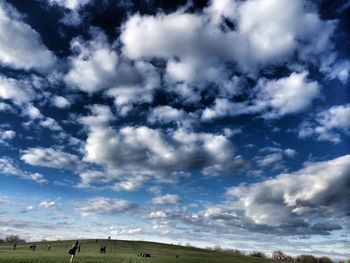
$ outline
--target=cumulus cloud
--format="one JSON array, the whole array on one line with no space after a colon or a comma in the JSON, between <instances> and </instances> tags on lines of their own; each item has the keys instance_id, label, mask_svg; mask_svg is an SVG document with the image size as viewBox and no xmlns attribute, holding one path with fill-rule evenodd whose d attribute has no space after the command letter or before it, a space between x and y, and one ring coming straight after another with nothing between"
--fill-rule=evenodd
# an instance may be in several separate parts
<instances>
[{"instance_id":1,"label":"cumulus cloud","mask_svg":"<svg viewBox=\"0 0 350 263\"><path fill-rule=\"evenodd\" d=\"M108 182L109 186L117 190L133 190L138 188L151 178L155 179L160 182L173 182L193 171L198 171L205 175L231 175L243 168L245 163L243 159L236 156L234 147L228 138L221 134L200 133L190 132L180 128L173 130L164 131L143 126L124 126L117 128L112 127L110 123L115 117L108 106L96 105L90 107L91 115L80 118L80 122L87 128L87 136L83 161L103 166L105 171L81 174L82 182L81 186L87 187L91 183Z\"/></svg>"},{"instance_id":2,"label":"cumulus cloud","mask_svg":"<svg viewBox=\"0 0 350 263\"><path fill-rule=\"evenodd\" d=\"M44 117L38 108L31 103L30 104L26 104L22 112L24 115L30 118L30 120L36 120L43 119Z\"/></svg>"},{"instance_id":3,"label":"cumulus cloud","mask_svg":"<svg viewBox=\"0 0 350 263\"><path fill-rule=\"evenodd\" d=\"M293 149L288 148L284 150L284 153L287 157L294 158L297 153L297 151Z\"/></svg>"},{"instance_id":4,"label":"cumulus cloud","mask_svg":"<svg viewBox=\"0 0 350 263\"><path fill-rule=\"evenodd\" d=\"M301 112L311 105L312 101L320 95L320 85L315 81L309 81L307 78L308 72L305 71L300 73L293 72L289 76L274 80L260 79L257 85L247 101L241 102L234 102L224 98L217 98L214 102L213 106L205 109L202 114L202 120L210 120L221 117L230 116L236 116L244 114L260 114L267 119L276 119L288 114L295 114Z\"/></svg>"},{"instance_id":5,"label":"cumulus cloud","mask_svg":"<svg viewBox=\"0 0 350 263\"><path fill-rule=\"evenodd\" d=\"M54 96L51 100L53 105L58 108L61 108L62 109L70 107L71 103L69 100L64 97L60 96Z\"/></svg>"},{"instance_id":6,"label":"cumulus cloud","mask_svg":"<svg viewBox=\"0 0 350 263\"><path fill-rule=\"evenodd\" d=\"M0 141L3 140L11 140L16 136L16 132L12 130L6 130L4 131L0 130Z\"/></svg>"},{"instance_id":7,"label":"cumulus cloud","mask_svg":"<svg viewBox=\"0 0 350 263\"><path fill-rule=\"evenodd\" d=\"M214 105L211 107L204 109L201 116L202 120L208 121L211 120L228 116L235 116L252 113L246 102L233 102L227 99L222 99L218 98L214 100Z\"/></svg>"},{"instance_id":8,"label":"cumulus cloud","mask_svg":"<svg viewBox=\"0 0 350 263\"><path fill-rule=\"evenodd\" d=\"M80 38L74 39L71 43L71 49L76 54L70 57L70 69L65 78L66 82L76 88L90 94L101 91L106 90L105 95L114 98L115 104L123 115L130 110L130 104L137 102L150 102L153 97L153 89L159 85L159 77L156 69L151 63L140 61L131 62L126 60L119 56L113 45L108 44L107 38L103 33L96 29L91 31L92 40L86 42Z\"/></svg>"},{"instance_id":9,"label":"cumulus cloud","mask_svg":"<svg viewBox=\"0 0 350 263\"><path fill-rule=\"evenodd\" d=\"M276 80L268 81L263 81L260 83L261 87L258 92L255 104L258 111L260 107L267 112L264 117L270 118L274 118L299 112L310 106L312 101L318 96L320 87L316 81L308 81L307 78L308 72L304 72L298 73L292 73L290 76Z\"/></svg>"},{"instance_id":10,"label":"cumulus cloud","mask_svg":"<svg viewBox=\"0 0 350 263\"><path fill-rule=\"evenodd\" d=\"M112 112L109 106L105 105L98 104L94 104L94 105L89 106L89 109L91 114L80 118L80 122L86 126L91 128L98 127L103 127L108 125L110 121L116 120L116 118Z\"/></svg>"},{"instance_id":11,"label":"cumulus cloud","mask_svg":"<svg viewBox=\"0 0 350 263\"><path fill-rule=\"evenodd\" d=\"M29 25L24 22L20 14L10 5L0 0L0 32L2 36L0 40L0 63L7 66L17 69L26 69L24 70L34 69L42 71L47 70L53 67L56 61L55 55L45 47L41 40L40 35Z\"/></svg>"},{"instance_id":12,"label":"cumulus cloud","mask_svg":"<svg viewBox=\"0 0 350 263\"><path fill-rule=\"evenodd\" d=\"M1 130L1 127L0 130L0 145L10 146L9 145L9 141L11 141L16 136L16 132L12 130Z\"/></svg>"},{"instance_id":13,"label":"cumulus cloud","mask_svg":"<svg viewBox=\"0 0 350 263\"><path fill-rule=\"evenodd\" d=\"M71 49L76 53L70 59L70 70L65 77L66 81L70 84L86 92L91 93L108 88L116 80L115 75L119 58L117 54L108 43L107 38L103 33L96 30L92 33L94 39L90 41L86 42L82 39L78 38L74 39L71 43Z\"/></svg>"},{"instance_id":14,"label":"cumulus cloud","mask_svg":"<svg viewBox=\"0 0 350 263\"><path fill-rule=\"evenodd\" d=\"M253 159L260 168L267 168L267 167L274 170L282 169L286 169L286 165L285 164L286 158L294 158L297 153L296 150L288 148L287 149L283 149L278 147L265 147L259 150L259 154L255 157Z\"/></svg>"},{"instance_id":15,"label":"cumulus cloud","mask_svg":"<svg viewBox=\"0 0 350 263\"><path fill-rule=\"evenodd\" d=\"M157 196L152 199L151 202L152 204L159 205L174 204L178 204L180 201L179 197L177 195L167 194L165 195Z\"/></svg>"},{"instance_id":16,"label":"cumulus cloud","mask_svg":"<svg viewBox=\"0 0 350 263\"><path fill-rule=\"evenodd\" d=\"M49 117L45 118L45 119L40 121L39 124L43 127L47 128L53 131L61 131L62 129L62 128L57 122L57 121Z\"/></svg>"},{"instance_id":17,"label":"cumulus cloud","mask_svg":"<svg viewBox=\"0 0 350 263\"><path fill-rule=\"evenodd\" d=\"M12 109L10 105L6 103L2 102L0 102L0 112L11 111Z\"/></svg>"},{"instance_id":18,"label":"cumulus cloud","mask_svg":"<svg viewBox=\"0 0 350 263\"><path fill-rule=\"evenodd\" d=\"M47 128L54 131L58 131L63 130L57 122L57 121L50 117L46 117L42 114L40 110L33 102L37 99L42 97L42 94L36 89L40 88L40 84L38 84L36 79L33 77L25 79L17 78L19 79L10 78L0 75L0 109L15 112L9 105L1 102L2 100L14 104L16 108L20 109L20 114L24 117L29 117L29 122L25 124L29 125L37 121L42 127Z\"/></svg>"},{"instance_id":19,"label":"cumulus cloud","mask_svg":"<svg viewBox=\"0 0 350 263\"><path fill-rule=\"evenodd\" d=\"M336 57L334 55L331 57L331 61L326 61L329 63L323 63L321 69L322 72L325 73L328 79L338 79L340 80L342 84L346 84L349 78L350 70L350 61L346 60L340 61L336 61Z\"/></svg>"},{"instance_id":20,"label":"cumulus cloud","mask_svg":"<svg viewBox=\"0 0 350 263\"><path fill-rule=\"evenodd\" d=\"M305 120L300 126L298 134L299 138L316 137L317 140L322 141L328 141L332 142L336 144L341 142L341 134L348 134L350 130L350 104L344 104L330 107L330 108L323 111L319 112L313 116L313 120Z\"/></svg>"},{"instance_id":21,"label":"cumulus cloud","mask_svg":"<svg viewBox=\"0 0 350 263\"><path fill-rule=\"evenodd\" d=\"M1 159L0 157L0 173L10 176L14 176L18 177L22 179L33 181L37 183L42 184L47 183L47 181L42 174L36 173L32 173L25 171L21 169L15 164L14 164L12 160L6 157L2 157Z\"/></svg>"},{"instance_id":22,"label":"cumulus cloud","mask_svg":"<svg viewBox=\"0 0 350 263\"><path fill-rule=\"evenodd\" d=\"M124 200L116 199L101 197L95 197L82 201L74 203L75 210L81 214L82 216L86 216L92 214L111 215L115 215L124 214L133 211L137 209L137 205Z\"/></svg>"},{"instance_id":23,"label":"cumulus cloud","mask_svg":"<svg viewBox=\"0 0 350 263\"><path fill-rule=\"evenodd\" d=\"M272 165L273 164L277 162L280 162L283 158L282 154L279 152L274 152L262 157L263 158L258 158L257 163L259 166L263 166L263 167Z\"/></svg>"},{"instance_id":24,"label":"cumulus cloud","mask_svg":"<svg viewBox=\"0 0 350 263\"><path fill-rule=\"evenodd\" d=\"M93 163L106 165L111 167L126 168L133 170L137 169L149 171L160 171L169 172L199 170L206 171L212 170L213 172L230 174L238 168L239 164L234 161L234 153L233 146L229 140L222 135L215 135L204 133L189 133L183 130L177 130L169 134L165 134L158 130L149 128L144 126L136 127L126 126L118 130L108 127L100 128L96 127L92 129L88 136L85 148L85 160Z\"/></svg>"},{"instance_id":25,"label":"cumulus cloud","mask_svg":"<svg viewBox=\"0 0 350 263\"><path fill-rule=\"evenodd\" d=\"M152 124L156 123L161 124L175 123L179 126L186 127L186 128L193 127L193 126L197 121L197 115L193 113L188 113L185 111L181 109L177 109L167 105L168 106L158 106L152 109L151 110L148 115L147 121Z\"/></svg>"},{"instance_id":26,"label":"cumulus cloud","mask_svg":"<svg viewBox=\"0 0 350 263\"><path fill-rule=\"evenodd\" d=\"M155 16L142 16L138 14L131 16L124 25L120 39L123 44L123 54L132 59L142 59L157 58L166 60L166 78L170 89L186 99L192 100L196 98L193 94L197 94L210 84L219 86L219 94L225 94L229 91L230 96L238 95L241 91L237 82L240 78L234 75L229 65L233 64L238 65L234 69L244 72L254 73L267 66L274 65L281 65L287 61L292 60L296 52L299 60L304 61L308 60L310 56L317 60L317 55L331 52L332 48L330 40L334 27L334 23L321 20L316 12L301 0L290 2L282 0L250 0L248 1L214 1L200 14L190 14L181 10L168 14L159 13ZM314 87L308 84L304 99L298 106L282 107L281 103L286 100L281 96L281 92L287 92L286 96L294 96L293 89L298 94L300 85L296 83L289 93L285 89L280 92L280 97L273 97L273 105L277 110L278 115L299 111L308 104L307 100L315 96ZM304 77L292 74L289 81L298 82ZM264 91L269 93L274 89L272 84L265 87ZM280 82L273 83L282 86L292 84ZM231 27L224 21L230 21Z\"/></svg>"},{"instance_id":27,"label":"cumulus cloud","mask_svg":"<svg viewBox=\"0 0 350 263\"><path fill-rule=\"evenodd\" d=\"M31 101L35 98L36 95L34 91L30 88L30 84L27 81L23 80L19 80L11 78L8 78L4 76L0 75L0 99L3 100L7 100L12 102L18 105L21 105L27 103Z\"/></svg>"},{"instance_id":28,"label":"cumulus cloud","mask_svg":"<svg viewBox=\"0 0 350 263\"><path fill-rule=\"evenodd\" d=\"M75 170L79 169L80 165L81 165L79 157L76 155L68 153L58 150L51 148L43 148L37 147L39 148L30 148L26 150L22 151L21 160L31 165L35 166L39 166L53 168L62 169Z\"/></svg>"},{"instance_id":29,"label":"cumulus cloud","mask_svg":"<svg viewBox=\"0 0 350 263\"><path fill-rule=\"evenodd\" d=\"M279 175L275 178L253 184L234 187L229 188L227 192L228 196L234 198L224 206L228 211L238 219L246 222L246 227L251 229L268 227L266 229L272 228L281 233L286 232L290 234L304 234L308 232L313 233L328 234L330 230L340 229L339 223L335 226L333 219L346 217L349 206L346 197L349 191L347 188L350 180L350 156L347 155L328 161L309 163L303 168L298 171ZM229 216L228 221L233 220L233 217ZM223 212L218 208L219 212Z\"/></svg>"},{"instance_id":30,"label":"cumulus cloud","mask_svg":"<svg viewBox=\"0 0 350 263\"><path fill-rule=\"evenodd\" d=\"M106 173L105 172L90 170L92 171L88 170L80 173L79 175L81 179L81 181L78 185L78 188L88 188L93 187L93 184L104 184L110 182L110 180L106 177Z\"/></svg>"},{"instance_id":31,"label":"cumulus cloud","mask_svg":"<svg viewBox=\"0 0 350 263\"><path fill-rule=\"evenodd\" d=\"M48 2L50 5L54 5L55 4L71 10L77 11L78 10L92 1L90 0L43 0Z\"/></svg>"}]
</instances>

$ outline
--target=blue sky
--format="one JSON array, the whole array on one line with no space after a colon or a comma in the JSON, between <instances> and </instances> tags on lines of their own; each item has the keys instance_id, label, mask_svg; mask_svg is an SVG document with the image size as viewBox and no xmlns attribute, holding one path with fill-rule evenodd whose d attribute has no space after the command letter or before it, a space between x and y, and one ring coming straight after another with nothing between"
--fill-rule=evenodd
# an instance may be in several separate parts
<instances>
[{"instance_id":1,"label":"blue sky","mask_svg":"<svg viewBox=\"0 0 350 263\"><path fill-rule=\"evenodd\" d=\"M248 251L259 250L267 252L279 250L292 254L308 253L338 257L349 257L350 164L349 145L350 119L349 78L350 64L348 47L350 39L349 1L268 0L157 1L34 0L30 1L0 0L0 239L10 234L18 234L28 240L113 237L123 239L149 240L205 246L220 246Z\"/></svg>"}]
</instances>

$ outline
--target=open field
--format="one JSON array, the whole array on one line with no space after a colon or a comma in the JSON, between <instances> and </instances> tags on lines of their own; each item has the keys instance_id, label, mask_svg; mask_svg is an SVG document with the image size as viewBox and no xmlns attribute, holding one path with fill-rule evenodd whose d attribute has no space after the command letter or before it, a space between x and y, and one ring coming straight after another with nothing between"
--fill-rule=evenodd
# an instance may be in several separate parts
<instances>
[{"instance_id":1,"label":"open field","mask_svg":"<svg viewBox=\"0 0 350 263\"><path fill-rule=\"evenodd\" d=\"M77 254L75 262L80 263L148 263L173 263L177 262L186 263L192 263L196 262L207 263L262 263L273 262L277 263L277 261L246 256L239 256L226 253L190 247L139 241L100 240L81 240L81 251ZM36 251L31 251L29 247L30 243L24 244L18 244L15 252L12 244L0 244L0 263L56 263L69 262L69 256L67 252L73 243L73 241L56 241L50 242L52 246L51 251L47 250L49 242L36 242ZM104 245L107 247L106 254L98 254L100 245ZM151 258L144 258L136 256L141 253L147 253L151 254ZM177 254L180 258L175 258Z\"/></svg>"}]
</instances>

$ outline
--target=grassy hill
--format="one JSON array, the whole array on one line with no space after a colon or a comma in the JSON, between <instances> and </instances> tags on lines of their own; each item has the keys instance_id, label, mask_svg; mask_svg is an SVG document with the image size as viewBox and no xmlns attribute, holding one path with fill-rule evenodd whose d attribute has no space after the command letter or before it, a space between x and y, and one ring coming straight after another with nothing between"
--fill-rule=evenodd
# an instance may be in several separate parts
<instances>
[{"instance_id":1,"label":"grassy hill","mask_svg":"<svg viewBox=\"0 0 350 263\"><path fill-rule=\"evenodd\" d=\"M137 241L105 240L81 240L81 251L77 254L75 262L80 263L148 263L173 263L177 262L186 263L192 263L196 262L207 263L257 263L278 262L271 260L247 256L239 256L224 252L220 252L203 249L151 242ZM52 242L37 242L35 251L30 250L29 243L17 245L16 251L13 250L13 244L0 244L0 263L56 263L69 262L68 250L75 241L52 241ZM99 254L99 249L102 244L106 246L106 254ZM137 257L141 253L147 253L151 254L151 258ZM51 243L52 247L50 251L48 249L48 243Z\"/></svg>"}]
</instances>

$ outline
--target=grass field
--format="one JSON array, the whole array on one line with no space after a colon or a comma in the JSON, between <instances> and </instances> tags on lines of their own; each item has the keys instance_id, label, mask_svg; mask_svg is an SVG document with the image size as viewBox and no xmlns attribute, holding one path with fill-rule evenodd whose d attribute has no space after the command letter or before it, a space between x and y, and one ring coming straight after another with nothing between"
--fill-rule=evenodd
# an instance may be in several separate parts
<instances>
[{"instance_id":1,"label":"grass field","mask_svg":"<svg viewBox=\"0 0 350 263\"><path fill-rule=\"evenodd\" d=\"M196 262L207 263L263 263L272 262L271 260L253 257L232 255L232 254L196 248L148 242L137 241L101 240L81 240L81 250L76 256L75 262L80 263L147 263L173 263L177 262L186 263L192 263ZM31 251L28 244L18 244L15 252L12 244L0 244L0 263L58 263L69 262L69 256L67 252L73 243L73 241L55 241L53 242L36 242L36 251ZM98 252L101 245L107 246L106 254L99 254ZM141 253L147 253L151 254L151 258L144 258L136 256ZM48 249L48 243L51 243L52 247L50 251ZM175 258L177 254L180 258Z\"/></svg>"}]
</instances>

